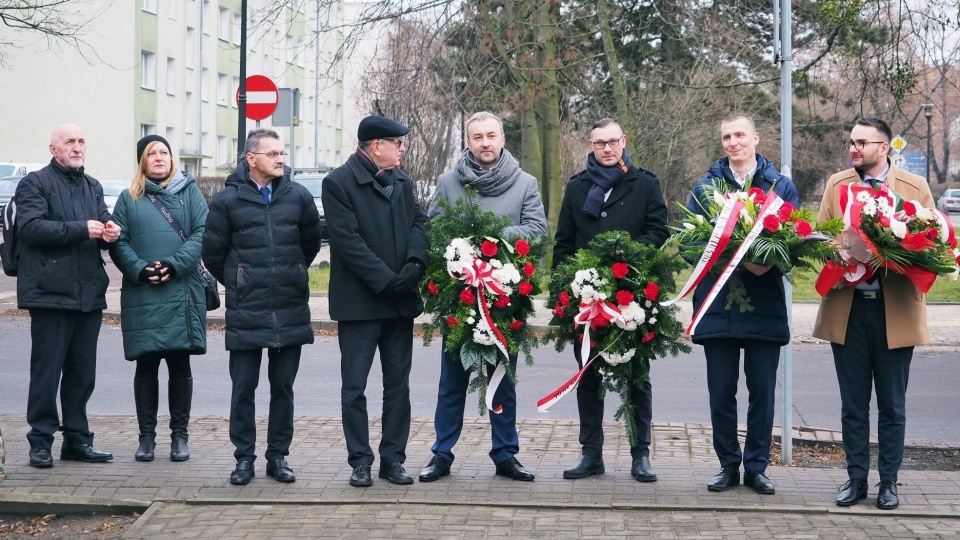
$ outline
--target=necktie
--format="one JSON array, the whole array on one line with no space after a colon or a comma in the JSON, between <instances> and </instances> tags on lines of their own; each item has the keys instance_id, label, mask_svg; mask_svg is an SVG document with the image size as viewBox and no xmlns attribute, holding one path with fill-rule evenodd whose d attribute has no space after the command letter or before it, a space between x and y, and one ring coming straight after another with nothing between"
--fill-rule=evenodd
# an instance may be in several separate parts
<instances>
[{"instance_id":1,"label":"necktie","mask_svg":"<svg viewBox=\"0 0 960 540\"><path fill-rule=\"evenodd\" d=\"M868 178L864 180L867 184L875 190L879 190L881 184L879 180L875 178Z\"/></svg>"},{"instance_id":2,"label":"necktie","mask_svg":"<svg viewBox=\"0 0 960 540\"><path fill-rule=\"evenodd\" d=\"M267 186L265 186L260 188L260 193L265 203L269 204L271 199L270 194L270 188Z\"/></svg>"}]
</instances>

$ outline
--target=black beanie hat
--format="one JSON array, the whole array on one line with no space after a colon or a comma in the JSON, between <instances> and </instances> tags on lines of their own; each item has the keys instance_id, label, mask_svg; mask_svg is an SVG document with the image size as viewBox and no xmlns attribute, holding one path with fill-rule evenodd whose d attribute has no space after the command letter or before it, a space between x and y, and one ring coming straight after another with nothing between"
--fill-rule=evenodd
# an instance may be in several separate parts
<instances>
[{"instance_id":1,"label":"black beanie hat","mask_svg":"<svg viewBox=\"0 0 960 540\"><path fill-rule=\"evenodd\" d=\"M147 135L138 141L137 146L137 163L139 164L142 158L144 152L149 143L156 141L163 143L167 148L171 155L171 160L173 155L170 145L166 139L158 135Z\"/></svg>"}]
</instances>

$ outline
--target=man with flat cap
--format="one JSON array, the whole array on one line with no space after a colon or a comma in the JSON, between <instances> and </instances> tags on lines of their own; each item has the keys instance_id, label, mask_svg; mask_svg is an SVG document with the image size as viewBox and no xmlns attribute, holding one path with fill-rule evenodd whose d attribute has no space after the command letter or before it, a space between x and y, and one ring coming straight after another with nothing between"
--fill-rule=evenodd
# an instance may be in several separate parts
<instances>
[{"instance_id":1,"label":"man with flat cap","mask_svg":"<svg viewBox=\"0 0 960 540\"><path fill-rule=\"evenodd\" d=\"M348 462L353 469L349 482L354 487L372 486L371 467L375 458L369 443L369 425L364 392L375 352L379 351L383 375L383 406L379 477L395 484L411 484L413 479L403 467L410 426L409 374L411 369L414 319L423 310L416 287L427 266L428 239L425 226L427 218L414 199L413 182L399 167L405 149L403 137L410 130L406 127L386 117L368 116L361 121L358 130L358 150L325 178L322 197L330 236L331 266L329 292L330 315L338 324L338 336L341 353L341 392L342 420L348 452Z\"/></svg>"}]
</instances>

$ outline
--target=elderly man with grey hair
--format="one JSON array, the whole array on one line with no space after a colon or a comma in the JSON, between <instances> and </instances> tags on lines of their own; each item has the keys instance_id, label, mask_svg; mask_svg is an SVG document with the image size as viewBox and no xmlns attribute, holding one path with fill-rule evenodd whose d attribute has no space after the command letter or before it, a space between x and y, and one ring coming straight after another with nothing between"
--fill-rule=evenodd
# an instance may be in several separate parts
<instances>
[{"instance_id":1,"label":"elderly man with grey hair","mask_svg":"<svg viewBox=\"0 0 960 540\"><path fill-rule=\"evenodd\" d=\"M509 217L514 222L500 233L505 238L531 238L548 235L545 213L535 178L521 169L518 162L505 147L505 136L500 118L490 112L479 112L467 120L465 130L466 148L453 169L439 176L435 197L430 204L428 215L431 219L442 213L438 201L442 199L452 204L466 194L466 187L472 188L477 194L477 202L482 209ZM449 358L444 345L441 360L438 399L435 415L436 440L432 447L433 456L418 478L422 482L431 482L449 474L454 457L452 450L462 431L466 396L470 374L458 363ZM503 405L501 414L491 414L492 448L489 454L496 467L496 475L522 481L534 481L535 475L523 467L515 456L519 451L519 440L516 425L516 391L513 382L506 377L497 389L495 401ZM512 354L509 359L515 370L518 356Z\"/></svg>"}]
</instances>

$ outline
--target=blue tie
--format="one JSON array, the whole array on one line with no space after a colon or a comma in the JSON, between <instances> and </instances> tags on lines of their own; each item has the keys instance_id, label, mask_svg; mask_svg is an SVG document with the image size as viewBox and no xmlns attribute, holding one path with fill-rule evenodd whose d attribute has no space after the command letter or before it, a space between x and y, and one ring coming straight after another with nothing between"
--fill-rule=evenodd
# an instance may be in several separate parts
<instances>
[{"instance_id":1,"label":"blue tie","mask_svg":"<svg viewBox=\"0 0 960 540\"><path fill-rule=\"evenodd\" d=\"M265 203L269 204L270 202L270 188L267 186L265 186L260 188L260 193Z\"/></svg>"},{"instance_id":2,"label":"blue tie","mask_svg":"<svg viewBox=\"0 0 960 540\"><path fill-rule=\"evenodd\" d=\"M874 178L868 178L864 181L875 190L879 190L881 184L882 184L878 179Z\"/></svg>"}]
</instances>

